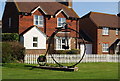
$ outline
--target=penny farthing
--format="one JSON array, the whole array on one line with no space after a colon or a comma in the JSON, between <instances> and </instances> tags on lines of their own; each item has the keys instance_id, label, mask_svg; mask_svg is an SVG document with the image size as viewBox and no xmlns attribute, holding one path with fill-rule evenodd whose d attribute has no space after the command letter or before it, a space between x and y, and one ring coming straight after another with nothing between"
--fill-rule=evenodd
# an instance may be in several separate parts
<instances>
[{"instance_id":1,"label":"penny farthing","mask_svg":"<svg viewBox=\"0 0 120 81\"><path fill-rule=\"evenodd\" d=\"M48 39L48 48L45 55L43 56L39 56L37 60L38 64L41 66L47 65L46 64L47 60L46 57L48 54L52 56L51 57L56 64L60 66L59 67L73 68L78 64L81 62L85 55L86 48L85 43L85 41L80 33L80 32L77 31L67 26L70 24L66 23L63 23L63 27L57 28ZM62 41L62 46L60 47L64 50L70 50L71 46L70 46L68 38L69 40L70 36L68 33L71 32L75 32L71 34L76 34L75 40L76 39L77 40L81 40L81 42L84 46L84 51L81 57L79 53L79 57L80 56L78 61L75 61L77 62L71 65L68 64L67 66L63 64L58 60L55 58L55 54L53 54L52 50L53 52L53 47L52 49L53 45L53 40L57 37L59 37L59 33L61 32L65 32L63 33L62 34L64 38ZM61 59L63 58L58 58Z\"/></svg>"}]
</instances>

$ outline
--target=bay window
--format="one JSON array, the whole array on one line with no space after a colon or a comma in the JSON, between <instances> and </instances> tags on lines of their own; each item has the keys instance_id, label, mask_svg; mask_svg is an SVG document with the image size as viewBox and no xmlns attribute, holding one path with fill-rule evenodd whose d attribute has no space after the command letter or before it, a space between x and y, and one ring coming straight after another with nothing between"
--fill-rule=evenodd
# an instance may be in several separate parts
<instances>
[{"instance_id":1,"label":"bay window","mask_svg":"<svg viewBox=\"0 0 120 81\"><path fill-rule=\"evenodd\" d=\"M56 40L56 50L64 50L64 47L68 44L70 48L70 42L68 37L67 39L64 37L57 37Z\"/></svg>"}]
</instances>

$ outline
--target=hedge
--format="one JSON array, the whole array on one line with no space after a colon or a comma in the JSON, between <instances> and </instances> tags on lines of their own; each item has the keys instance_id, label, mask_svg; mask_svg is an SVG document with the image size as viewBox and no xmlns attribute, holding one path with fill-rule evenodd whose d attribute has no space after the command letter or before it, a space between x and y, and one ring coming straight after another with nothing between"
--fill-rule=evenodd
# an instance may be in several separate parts
<instances>
[{"instance_id":1,"label":"hedge","mask_svg":"<svg viewBox=\"0 0 120 81\"><path fill-rule=\"evenodd\" d=\"M5 63L18 62L23 62L24 61L25 49L23 46L24 45L22 45L18 42L3 42L2 45L2 62Z\"/></svg>"},{"instance_id":2,"label":"hedge","mask_svg":"<svg viewBox=\"0 0 120 81\"><path fill-rule=\"evenodd\" d=\"M78 49L72 49L70 50L57 50L56 49L55 54L80 54L80 50Z\"/></svg>"},{"instance_id":3,"label":"hedge","mask_svg":"<svg viewBox=\"0 0 120 81\"><path fill-rule=\"evenodd\" d=\"M18 41L19 39L19 35L16 33L2 33L2 41Z\"/></svg>"}]
</instances>

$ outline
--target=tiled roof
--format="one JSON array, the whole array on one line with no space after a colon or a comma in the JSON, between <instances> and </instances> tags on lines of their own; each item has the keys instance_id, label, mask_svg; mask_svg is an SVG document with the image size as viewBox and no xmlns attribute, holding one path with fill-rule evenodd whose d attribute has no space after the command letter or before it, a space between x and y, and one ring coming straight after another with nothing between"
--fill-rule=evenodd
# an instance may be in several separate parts
<instances>
[{"instance_id":1,"label":"tiled roof","mask_svg":"<svg viewBox=\"0 0 120 81\"><path fill-rule=\"evenodd\" d=\"M109 27L116 28L120 28L118 25L118 21L119 17L115 15L108 14L96 12L91 12L89 13L81 18L81 19L85 18L89 18L99 27Z\"/></svg>"},{"instance_id":2,"label":"tiled roof","mask_svg":"<svg viewBox=\"0 0 120 81\"><path fill-rule=\"evenodd\" d=\"M68 8L68 7L57 2L15 2L16 5L20 13L21 12L26 12L30 13L31 12L39 6L40 6L40 9L41 7L43 11L45 11L47 15L55 15L56 11L57 12L61 9L63 9L69 16L70 17L79 18L79 17L72 8Z\"/></svg>"},{"instance_id":3,"label":"tiled roof","mask_svg":"<svg viewBox=\"0 0 120 81\"><path fill-rule=\"evenodd\" d=\"M29 31L33 28L35 27L39 29L45 36L46 34L40 30L37 26L32 26L30 27L25 30L25 31L20 34L20 35L24 35L25 33Z\"/></svg>"}]
</instances>

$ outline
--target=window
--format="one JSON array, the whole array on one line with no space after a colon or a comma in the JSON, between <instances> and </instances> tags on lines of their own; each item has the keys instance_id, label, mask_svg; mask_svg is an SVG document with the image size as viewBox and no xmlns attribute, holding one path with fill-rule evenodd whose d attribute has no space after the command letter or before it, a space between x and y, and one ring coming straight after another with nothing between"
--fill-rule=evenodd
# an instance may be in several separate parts
<instances>
[{"instance_id":1,"label":"window","mask_svg":"<svg viewBox=\"0 0 120 81\"><path fill-rule=\"evenodd\" d=\"M116 35L118 35L118 29L116 29Z\"/></svg>"},{"instance_id":2,"label":"window","mask_svg":"<svg viewBox=\"0 0 120 81\"><path fill-rule=\"evenodd\" d=\"M34 16L34 25L41 26L43 27L44 23L44 21L43 16L35 15Z\"/></svg>"},{"instance_id":3,"label":"window","mask_svg":"<svg viewBox=\"0 0 120 81\"><path fill-rule=\"evenodd\" d=\"M108 44L102 44L102 52L108 52L109 51L108 48Z\"/></svg>"},{"instance_id":4,"label":"window","mask_svg":"<svg viewBox=\"0 0 120 81\"><path fill-rule=\"evenodd\" d=\"M102 35L109 35L109 28L104 27L103 30Z\"/></svg>"},{"instance_id":5,"label":"window","mask_svg":"<svg viewBox=\"0 0 120 81\"><path fill-rule=\"evenodd\" d=\"M9 28L11 28L11 18L9 18L8 21Z\"/></svg>"},{"instance_id":6,"label":"window","mask_svg":"<svg viewBox=\"0 0 120 81\"><path fill-rule=\"evenodd\" d=\"M38 47L38 37L33 37L33 47Z\"/></svg>"},{"instance_id":7,"label":"window","mask_svg":"<svg viewBox=\"0 0 120 81\"><path fill-rule=\"evenodd\" d=\"M66 18L58 18L57 21L57 27L62 27L64 22L66 22Z\"/></svg>"},{"instance_id":8,"label":"window","mask_svg":"<svg viewBox=\"0 0 120 81\"><path fill-rule=\"evenodd\" d=\"M64 48L67 44L67 41L69 46L69 39L67 38L66 40L65 37L58 37L60 38L56 38L56 49L60 50L64 50Z\"/></svg>"}]
</instances>

